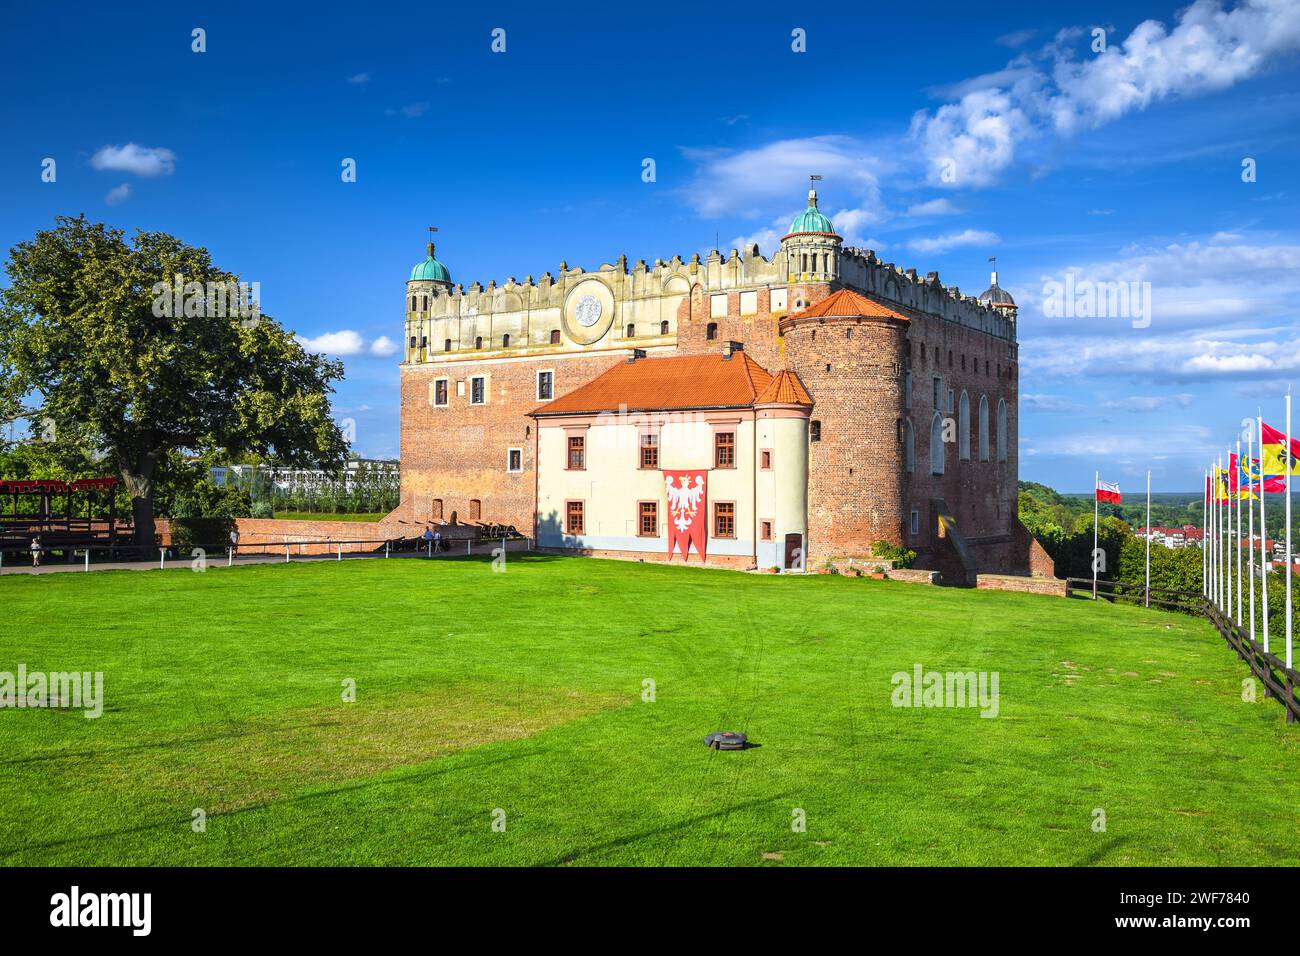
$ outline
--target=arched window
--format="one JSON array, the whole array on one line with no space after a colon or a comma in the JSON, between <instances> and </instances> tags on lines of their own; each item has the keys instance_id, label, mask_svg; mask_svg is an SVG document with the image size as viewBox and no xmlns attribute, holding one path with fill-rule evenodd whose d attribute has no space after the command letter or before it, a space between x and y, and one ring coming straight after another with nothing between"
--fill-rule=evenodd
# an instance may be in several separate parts
<instances>
[{"instance_id":1,"label":"arched window","mask_svg":"<svg viewBox=\"0 0 1300 956\"><path fill-rule=\"evenodd\" d=\"M989 410L987 396L982 395L980 400L978 425L979 431L978 443L979 461L989 461L990 447L989 434Z\"/></svg>"},{"instance_id":2,"label":"arched window","mask_svg":"<svg viewBox=\"0 0 1300 956\"><path fill-rule=\"evenodd\" d=\"M630 323L626 327L625 333L625 337L630 338L635 337L635 325Z\"/></svg>"},{"instance_id":3,"label":"arched window","mask_svg":"<svg viewBox=\"0 0 1300 956\"><path fill-rule=\"evenodd\" d=\"M477 336L475 340L475 348L480 350L483 346L483 340L481 336Z\"/></svg>"},{"instance_id":4,"label":"arched window","mask_svg":"<svg viewBox=\"0 0 1300 956\"><path fill-rule=\"evenodd\" d=\"M963 390L960 397L958 422L959 434L958 438L959 448L959 460L969 460L971 455L970 440L970 403L967 393Z\"/></svg>"},{"instance_id":5,"label":"arched window","mask_svg":"<svg viewBox=\"0 0 1300 956\"><path fill-rule=\"evenodd\" d=\"M669 321L665 320L660 323L660 335L668 335L670 327L668 322Z\"/></svg>"},{"instance_id":6,"label":"arched window","mask_svg":"<svg viewBox=\"0 0 1300 956\"><path fill-rule=\"evenodd\" d=\"M945 470L945 450L943 438L943 419L939 413L935 411L932 420L930 439L930 448L931 470L933 475L943 475Z\"/></svg>"},{"instance_id":7,"label":"arched window","mask_svg":"<svg viewBox=\"0 0 1300 956\"><path fill-rule=\"evenodd\" d=\"M712 322L707 324L706 333L706 338L711 341L717 339L718 335L718 324Z\"/></svg>"},{"instance_id":8,"label":"arched window","mask_svg":"<svg viewBox=\"0 0 1300 956\"><path fill-rule=\"evenodd\" d=\"M829 273L829 253L823 253L823 273Z\"/></svg>"},{"instance_id":9,"label":"arched window","mask_svg":"<svg viewBox=\"0 0 1300 956\"><path fill-rule=\"evenodd\" d=\"M433 504L433 517L437 520L441 521L443 517L443 499L434 499Z\"/></svg>"},{"instance_id":10,"label":"arched window","mask_svg":"<svg viewBox=\"0 0 1300 956\"><path fill-rule=\"evenodd\" d=\"M801 254L801 259L802 267L800 271L806 273L808 270L808 258L807 253Z\"/></svg>"},{"instance_id":11,"label":"arched window","mask_svg":"<svg viewBox=\"0 0 1300 956\"><path fill-rule=\"evenodd\" d=\"M415 348L417 343L417 338L414 336L410 336L410 346L413 350Z\"/></svg>"},{"instance_id":12,"label":"arched window","mask_svg":"<svg viewBox=\"0 0 1300 956\"><path fill-rule=\"evenodd\" d=\"M1005 462L1008 458L1007 445L1008 441L1007 430L1007 414L1005 401L1000 398L997 413L997 458L999 462Z\"/></svg>"},{"instance_id":13,"label":"arched window","mask_svg":"<svg viewBox=\"0 0 1300 956\"><path fill-rule=\"evenodd\" d=\"M914 427L909 418L904 421L904 446L906 471L911 474L915 469L915 444Z\"/></svg>"},{"instance_id":14,"label":"arched window","mask_svg":"<svg viewBox=\"0 0 1300 956\"><path fill-rule=\"evenodd\" d=\"M502 335L502 348L508 348L510 344L510 336L508 333Z\"/></svg>"},{"instance_id":15,"label":"arched window","mask_svg":"<svg viewBox=\"0 0 1300 956\"><path fill-rule=\"evenodd\" d=\"M557 329L550 331L550 344L556 345L561 344L560 331Z\"/></svg>"},{"instance_id":16,"label":"arched window","mask_svg":"<svg viewBox=\"0 0 1300 956\"><path fill-rule=\"evenodd\" d=\"M410 301L409 308L411 312L416 312L416 296L410 296Z\"/></svg>"},{"instance_id":17,"label":"arched window","mask_svg":"<svg viewBox=\"0 0 1300 956\"><path fill-rule=\"evenodd\" d=\"M429 306L428 305L429 300L427 295L420 298L422 303L421 307L423 311L427 311Z\"/></svg>"},{"instance_id":18,"label":"arched window","mask_svg":"<svg viewBox=\"0 0 1300 956\"><path fill-rule=\"evenodd\" d=\"M452 340L449 338L444 341L444 351L450 352L452 348Z\"/></svg>"}]
</instances>

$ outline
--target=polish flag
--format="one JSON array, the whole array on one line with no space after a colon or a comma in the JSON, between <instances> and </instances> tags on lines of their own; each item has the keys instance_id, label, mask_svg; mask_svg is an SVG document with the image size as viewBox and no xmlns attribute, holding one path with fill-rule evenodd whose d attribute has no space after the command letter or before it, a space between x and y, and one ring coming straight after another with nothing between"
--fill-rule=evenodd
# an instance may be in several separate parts
<instances>
[{"instance_id":1,"label":"polish flag","mask_svg":"<svg viewBox=\"0 0 1300 956\"><path fill-rule=\"evenodd\" d=\"M1118 504L1121 502L1121 495L1118 483L1108 482L1098 479L1096 486L1095 495L1097 501Z\"/></svg>"}]
</instances>

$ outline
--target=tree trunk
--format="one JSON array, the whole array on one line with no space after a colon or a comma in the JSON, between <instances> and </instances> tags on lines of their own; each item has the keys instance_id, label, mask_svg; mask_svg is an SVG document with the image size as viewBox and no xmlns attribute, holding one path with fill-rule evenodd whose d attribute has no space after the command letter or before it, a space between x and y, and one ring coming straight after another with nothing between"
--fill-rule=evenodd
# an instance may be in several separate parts
<instances>
[{"instance_id":1,"label":"tree trunk","mask_svg":"<svg viewBox=\"0 0 1300 956\"><path fill-rule=\"evenodd\" d=\"M155 546L154 484L153 480L157 457L153 452L139 455L133 467L122 467L120 471L124 487L131 503L135 544L142 549L152 550Z\"/></svg>"}]
</instances>

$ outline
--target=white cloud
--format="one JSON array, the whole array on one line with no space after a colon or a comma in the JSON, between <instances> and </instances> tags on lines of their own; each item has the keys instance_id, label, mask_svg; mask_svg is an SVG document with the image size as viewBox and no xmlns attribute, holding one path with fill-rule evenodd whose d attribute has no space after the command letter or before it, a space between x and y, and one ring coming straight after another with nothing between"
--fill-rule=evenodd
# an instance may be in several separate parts
<instances>
[{"instance_id":1,"label":"white cloud","mask_svg":"<svg viewBox=\"0 0 1300 956\"><path fill-rule=\"evenodd\" d=\"M1181 393L1172 395L1154 396L1134 395L1103 401L1102 407L1134 413L1146 413L1174 407L1183 408L1189 407L1196 396L1186 393Z\"/></svg>"},{"instance_id":2,"label":"white cloud","mask_svg":"<svg viewBox=\"0 0 1300 956\"><path fill-rule=\"evenodd\" d=\"M349 84L358 85L366 84L370 82L371 78L369 74L365 72L361 72L348 77L347 81Z\"/></svg>"},{"instance_id":3,"label":"white cloud","mask_svg":"<svg viewBox=\"0 0 1300 956\"><path fill-rule=\"evenodd\" d=\"M937 198L908 207L906 216L931 216L956 214L960 212L948 198Z\"/></svg>"},{"instance_id":4,"label":"white cloud","mask_svg":"<svg viewBox=\"0 0 1300 956\"><path fill-rule=\"evenodd\" d=\"M952 233L931 238L917 239L908 242L908 248L921 253L942 254L954 248L976 245L990 246L995 245L1000 241L998 236L992 232L967 228L959 233Z\"/></svg>"},{"instance_id":5,"label":"white cloud","mask_svg":"<svg viewBox=\"0 0 1300 956\"><path fill-rule=\"evenodd\" d=\"M397 348L394 342L384 335L368 342L360 333L353 330L341 330L334 332L327 332L315 337L310 338L299 335L297 339L307 351L342 357L368 355L374 357L389 357L396 353Z\"/></svg>"},{"instance_id":6,"label":"white cloud","mask_svg":"<svg viewBox=\"0 0 1300 956\"><path fill-rule=\"evenodd\" d=\"M126 200L131 195L131 188L129 183L123 183L108 192L105 197L105 202L109 205L116 205Z\"/></svg>"},{"instance_id":7,"label":"white cloud","mask_svg":"<svg viewBox=\"0 0 1300 956\"><path fill-rule=\"evenodd\" d=\"M1033 36L1035 31L1028 29L1006 33L996 38L995 42L1000 45L1012 48L1017 48L1026 44Z\"/></svg>"},{"instance_id":8,"label":"white cloud","mask_svg":"<svg viewBox=\"0 0 1300 956\"><path fill-rule=\"evenodd\" d=\"M920 145L927 163L928 180L935 185L980 186L989 184L1014 161L1019 144L1051 131L1064 136L1102 125L1166 99L1226 89L1259 73L1270 61L1300 49L1300 5L1292 0L1245 0L1229 11L1216 0L1198 0L1180 12L1172 30L1151 19L1138 24L1123 42L1110 44L1103 52L1076 60L1070 43L1087 36L1077 28L1064 30L1040 53L1037 61L1022 55L1012 60L1006 69L959 84L952 92L958 99L931 112L922 110L913 117L911 135Z\"/></svg>"},{"instance_id":9,"label":"white cloud","mask_svg":"<svg viewBox=\"0 0 1300 956\"><path fill-rule=\"evenodd\" d=\"M176 158L175 153L169 149L161 147L142 147L132 142L122 146L103 146L91 157L90 164L95 169L127 172L144 177L153 177L172 174Z\"/></svg>"},{"instance_id":10,"label":"white cloud","mask_svg":"<svg viewBox=\"0 0 1300 956\"><path fill-rule=\"evenodd\" d=\"M385 114L389 116L394 116L400 114L407 118L417 118L428 112L432 105L427 101L422 101L405 105L397 109L389 109L385 110Z\"/></svg>"}]
</instances>

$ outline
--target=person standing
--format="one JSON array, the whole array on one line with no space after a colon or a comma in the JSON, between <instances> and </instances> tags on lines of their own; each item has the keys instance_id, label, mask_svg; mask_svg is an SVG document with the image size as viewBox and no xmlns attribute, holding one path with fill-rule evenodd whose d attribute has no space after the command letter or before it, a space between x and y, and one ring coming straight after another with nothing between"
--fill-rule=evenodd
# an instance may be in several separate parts
<instances>
[{"instance_id":1,"label":"person standing","mask_svg":"<svg viewBox=\"0 0 1300 956\"><path fill-rule=\"evenodd\" d=\"M434 552L436 553L441 551L441 540L442 538L440 529L434 531L433 538L433 542Z\"/></svg>"},{"instance_id":2,"label":"person standing","mask_svg":"<svg viewBox=\"0 0 1300 956\"><path fill-rule=\"evenodd\" d=\"M30 547L32 559L32 564L33 568L40 568L42 548L39 534L33 537Z\"/></svg>"},{"instance_id":3,"label":"person standing","mask_svg":"<svg viewBox=\"0 0 1300 956\"><path fill-rule=\"evenodd\" d=\"M229 535L230 546L232 554L236 553L239 540L239 534L237 528L232 528Z\"/></svg>"},{"instance_id":4,"label":"person standing","mask_svg":"<svg viewBox=\"0 0 1300 956\"><path fill-rule=\"evenodd\" d=\"M432 556L434 541L434 535L430 527L426 526L420 538L424 543L428 557Z\"/></svg>"}]
</instances>

